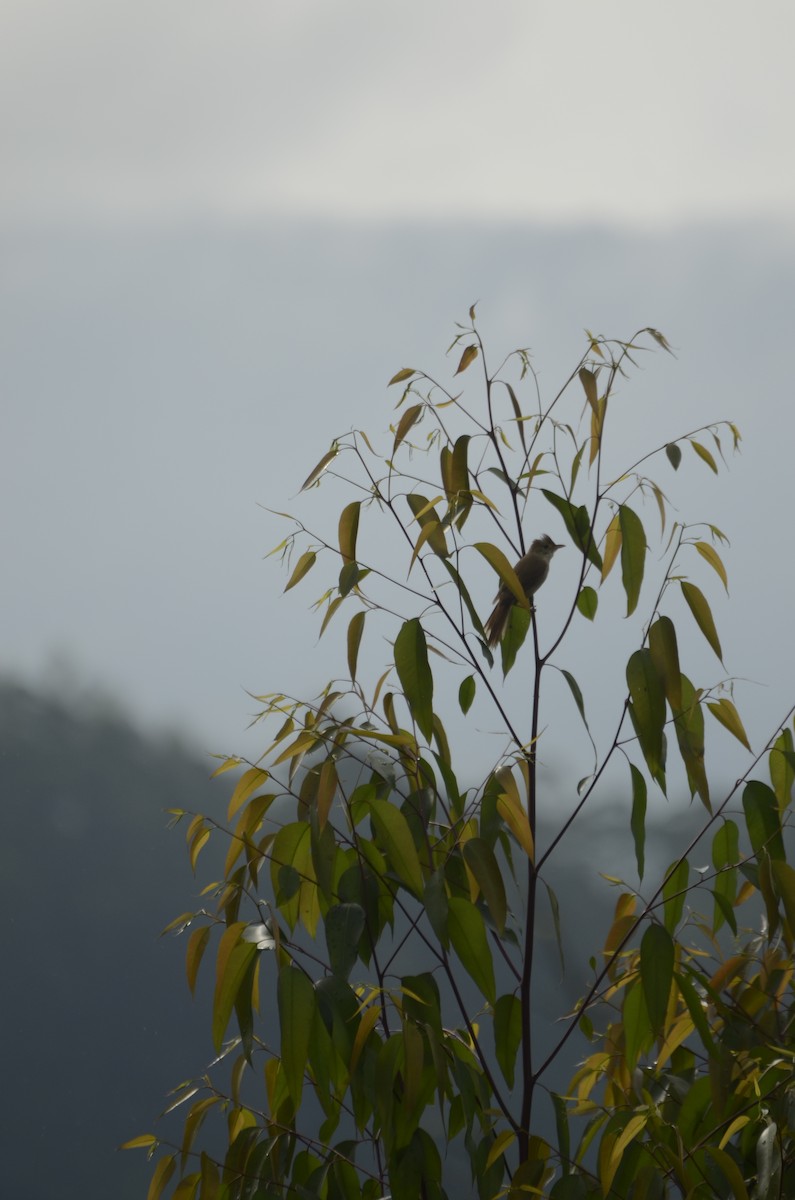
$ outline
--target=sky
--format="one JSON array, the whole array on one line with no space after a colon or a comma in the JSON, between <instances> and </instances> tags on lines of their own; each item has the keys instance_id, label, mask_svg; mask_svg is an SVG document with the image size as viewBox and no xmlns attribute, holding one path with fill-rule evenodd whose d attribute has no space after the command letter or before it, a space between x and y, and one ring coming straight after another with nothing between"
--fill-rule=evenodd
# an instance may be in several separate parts
<instances>
[{"instance_id":1,"label":"sky","mask_svg":"<svg viewBox=\"0 0 795 1200\"><path fill-rule=\"evenodd\" d=\"M267 553L285 532L267 508L323 515L324 493L295 498L301 482L335 436L355 425L377 434L394 418L386 381L407 363L453 374L443 351L474 300L494 356L530 344L545 386L562 379L582 352L584 327L621 337L648 323L663 329L678 351L676 360L655 356L632 385L651 416L627 425L627 437L667 436L726 415L742 426L745 452L718 481L700 474L681 499L708 503L710 517L732 534L732 603L715 602L736 654L731 671L752 678L749 720L760 737L785 710L792 673L789 631L792 408L787 336L795 278L795 174L791 144L795 11L790 4L570 3L292 3L140 0L123 8L95 0L6 0L0 15L0 229L5 267L0 287L4 379L0 549L4 571L0 659L6 672L68 690L100 686L147 727L174 726L201 750L230 753L249 745L250 691L315 690L340 666L334 642L317 642L312 589L280 595L285 579Z\"/></svg>"}]
</instances>

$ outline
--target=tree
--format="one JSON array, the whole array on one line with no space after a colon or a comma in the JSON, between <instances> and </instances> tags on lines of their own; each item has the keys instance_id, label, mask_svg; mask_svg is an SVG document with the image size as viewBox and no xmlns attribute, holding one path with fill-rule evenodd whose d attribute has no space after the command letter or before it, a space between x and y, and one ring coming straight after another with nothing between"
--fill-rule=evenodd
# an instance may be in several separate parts
<instances>
[{"instance_id":1,"label":"tree","mask_svg":"<svg viewBox=\"0 0 795 1200\"><path fill-rule=\"evenodd\" d=\"M479 1197L759 1197L791 1194L795 1127L793 1008L795 873L786 860L785 838L795 765L790 712L767 746L753 753L736 705L710 603L691 573L727 583L717 526L673 521L666 494L645 471L654 460L677 471L687 450L713 473L741 435L728 421L702 426L618 466L608 452L607 430L621 418L616 390L647 348L671 350L663 334L648 327L625 342L589 335L585 355L555 396L545 401L526 349L489 371L473 308L452 342L458 364L450 388L414 368L393 375L399 415L385 456L358 430L338 438L306 479L302 490L341 488L345 499L333 536L296 521L276 549L291 565L286 591L324 568L332 580L317 602L321 635L345 614L346 674L309 701L280 692L259 697L270 740L258 763L224 760L217 773L240 767L225 822L181 810L192 866L210 839L227 844L221 879L205 888L214 908L183 914L169 927L187 931L187 977L192 991L208 947L214 945L213 1069L177 1089L170 1109L187 1106L181 1138L146 1134L131 1141L156 1156L150 1199L177 1180L174 1197L434 1200L451 1195L449 1180L464 1159ZM614 920L592 961L591 984L572 1011L560 1011L554 1044L541 1052L534 1026L539 905L549 905L557 929L560 908L546 877L550 858L595 797L609 767L624 779L639 887L618 881ZM570 743L579 724L594 761L545 845L539 844L538 812L553 801L537 755L547 736L548 699L561 680L570 698ZM703 805L703 824L658 881L644 883L647 795L666 795L670 785ZM578 680L564 665L564 645L624 604L631 647L611 717L606 703L614 652L596 640L599 678ZM524 553L530 520L535 531L554 521L571 557L532 607L510 563ZM728 731L750 755L742 777L718 797L705 765L706 720ZM474 596L485 572L516 598L495 663ZM487 721L498 723L501 749L479 786L462 786L459 762ZM681 669L678 649L700 633L722 669L717 682L698 687ZM194 1149L206 1119L225 1115L222 1150ZM690 855L711 843L711 869L697 872ZM563 1062L572 1081L558 1094L547 1081ZM460 388L480 368L474 400ZM680 640L674 618L691 626ZM649 542L663 550L656 569Z\"/></svg>"}]
</instances>

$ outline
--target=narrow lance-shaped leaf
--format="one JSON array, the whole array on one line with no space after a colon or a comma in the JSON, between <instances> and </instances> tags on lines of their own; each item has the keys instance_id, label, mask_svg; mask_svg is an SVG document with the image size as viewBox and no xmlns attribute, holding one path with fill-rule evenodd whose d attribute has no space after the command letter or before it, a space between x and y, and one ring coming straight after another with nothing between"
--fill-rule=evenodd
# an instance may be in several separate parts
<instances>
[{"instance_id":1,"label":"narrow lance-shaped leaf","mask_svg":"<svg viewBox=\"0 0 795 1200\"><path fill-rule=\"evenodd\" d=\"M477 985L485 997L491 1004L495 1003L495 982L492 958L487 938L486 927L482 916L476 906L464 898L454 896L449 898L448 929L451 943L464 968Z\"/></svg>"},{"instance_id":2,"label":"narrow lance-shaped leaf","mask_svg":"<svg viewBox=\"0 0 795 1200\"><path fill-rule=\"evenodd\" d=\"M694 544L698 552L713 568L718 575L728 594L728 583L727 574L723 563L715 548L706 542L700 541Z\"/></svg>"},{"instance_id":3,"label":"narrow lance-shaped leaf","mask_svg":"<svg viewBox=\"0 0 795 1200\"><path fill-rule=\"evenodd\" d=\"M307 1062L311 1030L316 1007L315 991L312 983L305 973L291 963L281 968L278 976L277 995L281 1032L281 1060L288 1091L295 1108L299 1106L302 1094L304 1073Z\"/></svg>"},{"instance_id":4,"label":"narrow lance-shaped leaf","mask_svg":"<svg viewBox=\"0 0 795 1200\"><path fill-rule=\"evenodd\" d=\"M708 702L707 707L716 719L721 724L750 751L751 747L738 712L731 699L724 697L715 702Z\"/></svg>"},{"instance_id":5,"label":"narrow lance-shaped leaf","mask_svg":"<svg viewBox=\"0 0 795 1200\"><path fill-rule=\"evenodd\" d=\"M622 538L621 547L622 579L627 598L627 616L631 615L637 605L643 579L647 546L643 525L635 512L625 504L619 507L619 520Z\"/></svg>"},{"instance_id":6,"label":"narrow lance-shaped leaf","mask_svg":"<svg viewBox=\"0 0 795 1200\"><path fill-rule=\"evenodd\" d=\"M541 489L542 493L553 507L559 512L574 543L580 550L584 552L589 561L601 572L603 567L602 560L597 547L588 512L584 505L577 507L568 500L546 489Z\"/></svg>"},{"instance_id":7,"label":"narrow lance-shaped leaf","mask_svg":"<svg viewBox=\"0 0 795 1200\"><path fill-rule=\"evenodd\" d=\"M218 951L216 971L216 982L213 1006L212 1033L216 1053L220 1052L227 1026L240 988L252 959L257 953L256 945L239 941L242 931L245 927L245 922L239 922L230 926L222 936Z\"/></svg>"},{"instance_id":8,"label":"narrow lance-shaped leaf","mask_svg":"<svg viewBox=\"0 0 795 1200\"><path fill-rule=\"evenodd\" d=\"M682 705L681 671L679 664L678 648L675 628L672 621L666 616L660 616L649 629L649 648L654 666L660 678L664 692L672 711L680 709Z\"/></svg>"},{"instance_id":9,"label":"narrow lance-shaped leaf","mask_svg":"<svg viewBox=\"0 0 795 1200\"><path fill-rule=\"evenodd\" d=\"M504 554L497 547L490 543L477 542L475 547L498 574L501 582L507 586L515 598L518 604L525 608L530 608L530 603L514 569Z\"/></svg>"},{"instance_id":10,"label":"narrow lance-shaped leaf","mask_svg":"<svg viewBox=\"0 0 795 1200\"><path fill-rule=\"evenodd\" d=\"M305 490L318 480L322 474L328 467L340 451L340 447L335 443L331 448L316 465L307 477L301 487L300 491Z\"/></svg>"},{"instance_id":11,"label":"narrow lance-shaped leaf","mask_svg":"<svg viewBox=\"0 0 795 1200\"><path fill-rule=\"evenodd\" d=\"M565 679L570 689L585 727L590 732L584 708L584 702L581 690L575 678L567 671L561 668L561 673Z\"/></svg>"},{"instance_id":12,"label":"narrow lance-shaped leaf","mask_svg":"<svg viewBox=\"0 0 795 1200\"><path fill-rule=\"evenodd\" d=\"M361 503L356 501L347 505L340 516L338 533L340 553L345 564L356 561L356 546Z\"/></svg>"},{"instance_id":13,"label":"narrow lance-shaped leaf","mask_svg":"<svg viewBox=\"0 0 795 1200\"><path fill-rule=\"evenodd\" d=\"M664 766L665 762L663 729L665 720L665 700L661 684L648 649L642 649L633 653L628 661L626 673L630 696L629 712L645 759L651 775L664 790L665 784Z\"/></svg>"},{"instance_id":14,"label":"narrow lance-shaped leaf","mask_svg":"<svg viewBox=\"0 0 795 1200\"><path fill-rule=\"evenodd\" d=\"M455 374L459 374L466 370L477 357L479 352L477 345L472 344L466 347L463 352Z\"/></svg>"},{"instance_id":15,"label":"narrow lance-shaped leaf","mask_svg":"<svg viewBox=\"0 0 795 1200\"><path fill-rule=\"evenodd\" d=\"M358 653L363 631L366 614L364 610L354 614L348 626L347 641L347 652L348 664L351 680L355 680L358 660Z\"/></svg>"},{"instance_id":16,"label":"narrow lance-shaped leaf","mask_svg":"<svg viewBox=\"0 0 795 1200\"><path fill-rule=\"evenodd\" d=\"M654 923L648 927L641 941L640 954L640 965L642 985L647 1008L652 1027L657 1034L662 1030L668 1004L673 977L674 957L674 946L670 933L661 925Z\"/></svg>"},{"instance_id":17,"label":"narrow lance-shaped leaf","mask_svg":"<svg viewBox=\"0 0 795 1200\"><path fill-rule=\"evenodd\" d=\"M622 538L619 512L616 512L611 520L606 532L603 564L601 572L601 581L604 582L615 562L621 549Z\"/></svg>"},{"instance_id":18,"label":"narrow lance-shaped leaf","mask_svg":"<svg viewBox=\"0 0 795 1200\"><path fill-rule=\"evenodd\" d=\"M673 935L682 916L689 880L689 864L685 858L672 864L666 875L662 890L664 902L664 924L667 931Z\"/></svg>"},{"instance_id":19,"label":"narrow lance-shaped leaf","mask_svg":"<svg viewBox=\"0 0 795 1200\"><path fill-rule=\"evenodd\" d=\"M413 618L404 623L395 641L394 654L396 668L404 694L413 716L426 740L430 742L433 731L433 677L429 664L425 634L419 619Z\"/></svg>"},{"instance_id":20,"label":"narrow lance-shaped leaf","mask_svg":"<svg viewBox=\"0 0 795 1200\"><path fill-rule=\"evenodd\" d=\"M775 793L763 782L751 779L745 786L742 799L748 833L754 854L758 858L764 853L772 860L785 860L785 855L779 807Z\"/></svg>"},{"instance_id":21,"label":"narrow lance-shaped leaf","mask_svg":"<svg viewBox=\"0 0 795 1200\"><path fill-rule=\"evenodd\" d=\"M423 877L419 859L408 822L402 812L386 800L374 799L369 801L372 822L377 836L379 848L383 851L390 866L401 881L417 898L423 895Z\"/></svg>"},{"instance_id":22,"label":"narrow lance-shaped leaf","mask_svg":"<svg viewBox=\"0 0 795 1200\"><path fill-rule=\"evenodd\" d=\"M642 881L645 867L645 819L647 803L647 791L645 779L636 766L630 763L630 767L632 783L632 798L631 828L635 849L635 854L639 880Z\"/></svg>"},{"instance_id":23,"label":"narrow lance-shaped leaf","mask_svg":"<svg viewBox=\"0 0 795 1200\"><path fill-rule=\"evenodd\" d=\"M499 997L494 1008L493 1016L495 1051L500 1069L508 1085L512 1087L514 1082L516 1058L521 1041L521 1004L517 995L507 994Z\"/></svg>"},{"instance_id":24,"label":"narrow lance-shaped leaf","mask_svg":"<svg viewBox=\"0 0 795 1200\"><path fill-rule=\"evenodd\" d=\"M462 682L459 688L459 705L463 714L466 715L470 708L474 699L476 691L476 684L474 676L468 675Z\"/></svg>"},{"instance_id":25,"label":"narrow lance-shaped leaf","mask_svg":"<svg viewBox=\"0 0 795 1200\"><path fill-rule=\"evenodd\" d=\"M391 386L397 383L403 382L409 379L417 373L415 369L409 368L403 368L396 373L390 380L387 386Z\"/></svg>"},{"instance_id":26,"label":"narrow lance-shaped leaf","mask_svg":"<svg viewBox=\"0 0 795 1200\"><path fill-rule=\"evenodd\" d=\"M448 559L442 559L443 563L456 587L472 621L474 627L479 634L485 639L485 634L480 617L475 608L465 584L459 573Z\"/></svg>"},{"instance_id":27,"label":"narrow lance-shaped leaf","mask_svg":"<svg viewBox=\"0 0 795 1200\"><path fill-rule=\"evenodd\" d=\"M365 909L357 903L334 904L329 910L325 919L325 934L331 969L334 975L347 981L358 955L358 943L365 926Z\"/></svg>"},{"instance_id":28,"label":"narrow lance-shaped leaf","mask_svg":"<svg viewBox=\"0 0 795 1200\"><path fill-rule=\"evenodd\" d=\"M493 851L484 839L475 836L463 844L463 856L466 864L477 882L485 902L499 934L504 934L507 911L507 900L501 872Z\"/></svg>"},{"instance_id":29,"label":"narrow lance-shaped leaf","mask_svg":"<svg viewBox=\"0 0 795 1200\"><path fill-rule=\"evenodd\" d=\"M691 795L698 793L707 810L711 812L708 783L705 766L704 718L699 695L686 675L681 675L682 699L682 708L674 711L674 726L680 752L686 769Z\"/></svg>"},{"instance_id":30,"label":"narrow lance-shaped leaf","mask_svg":"<svg viewBox=\"0 0 795 1200\"><path fill-rule=\"evenodd\" d=\"M316 555L314 551L305 551L300 557L296 565L284 590L285 593L295 586L309 571L315 563L316 559Z\"/></svg>"},{"instance_id":31,"label":"narrow lance-shaped leaf","mask_svg":"<svg viewBox=\"0 0 795 1200\"><path fill-rule=\"evenodd\" d=\"M441 521L434 505L424 496L412 492L406 498L413 515L422 528L429 523L433 524L432 532L428 536L428 541L433 552L444 559L449 555L449 551Z\"/></svg>"},{"instance_id":32,"label":"narrow lance-shaped leaf","mask_svg":"<svg viewBox=\"0 0 795 1200\"><path fill-rule=\"evenodd\" d=\"M714 458L710 452L700 443L693 439L689 439L694 451L710 468L716 474L718 474L718 469Z\"/></svg>"},{"instance_id":33,"label":"narrow lance-shaped leaf","mask_svg":"<svg viewBox=\"0 0 795 1200\"><path fill-rule=\"evenodd\" d=\"M409 408L403 413L395 434L392 452L393 456L413 426L421 416L424 404L417 404Z\"/></svg>"},{"instance_id":34,"label":"narrow lance-shaped leaf","mask_svg":"<svg viewBox=\"0 0 795 1200\"><path fill-rule=\"evenodd\" d=\"M684 597L701 631L721 662L722 662L722 649L709 605L701 590L693 584L686 581L681 581L680 585Z\"/></svg>"}]
</instances>

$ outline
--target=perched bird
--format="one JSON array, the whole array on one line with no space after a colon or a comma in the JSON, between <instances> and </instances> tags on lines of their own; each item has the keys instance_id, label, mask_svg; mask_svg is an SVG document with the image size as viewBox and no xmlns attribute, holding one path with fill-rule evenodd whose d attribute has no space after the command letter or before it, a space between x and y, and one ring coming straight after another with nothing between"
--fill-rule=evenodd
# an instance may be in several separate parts
<instances>
[{"instance_id":1,"label":"perched bird","mask_svg":"<svg viewBox=\"0 0 795 1200\"><path fill-rule=\"evenodd\" d=\"M556 550L562 548L562 544L555 544L547 534L533 541L529 550L515 565L514 570L529 600L547 579L550 561ZM495 647L504 635L511 609L517 602L513 593L504 582L495 597L495 606L484 627L487 635L489 646Z\"/></svg>"}]
</instances>

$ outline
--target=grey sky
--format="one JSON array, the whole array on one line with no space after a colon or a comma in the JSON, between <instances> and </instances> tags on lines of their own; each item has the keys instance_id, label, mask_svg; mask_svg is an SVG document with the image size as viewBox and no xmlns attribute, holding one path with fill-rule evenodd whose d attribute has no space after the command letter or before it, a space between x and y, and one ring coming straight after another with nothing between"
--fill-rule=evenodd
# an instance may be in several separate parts
<instances>
[{"instance_id":1,"label":"grey sky","mask_svg":"<svg viewBox=\"0 0 795 1200\"><path fill-rule=\"evenodd\" d=\"M0 16L0 116L5 185L0 200L3 399L2 660L8 670L39 676L65 654L86 677L109 685L145 720L180 723L203 748L235 751L251 706L241 688L315 690L339 664L330 635L316 647L316 619L306 612L321 582L279 599L283 578L262 556L284 532L258 504L289 510L300 482L335 435L356 424L378 434L393 417L384 382L406 363L440 370L453 323L475 299L495 354L528 343L550 388L580 355L583 326L624 337L646 322L664 329L680 358L654 357L626 392L642 417L625 436L665 438L718 416L735 418L745 434L745 453L719 481L700 470L682 497L733 535L731 606L714 597L725 641L738 647L729 669L765 681L749 701L756 734L777 717L792 683L789 622L792 422L787 339L795 277L791 136L794 11L789 4L741 5L536 4L208 3L7 2ZM310 521L329 502L314 493L296 503Z\"/></svg>"}]
</instances>

